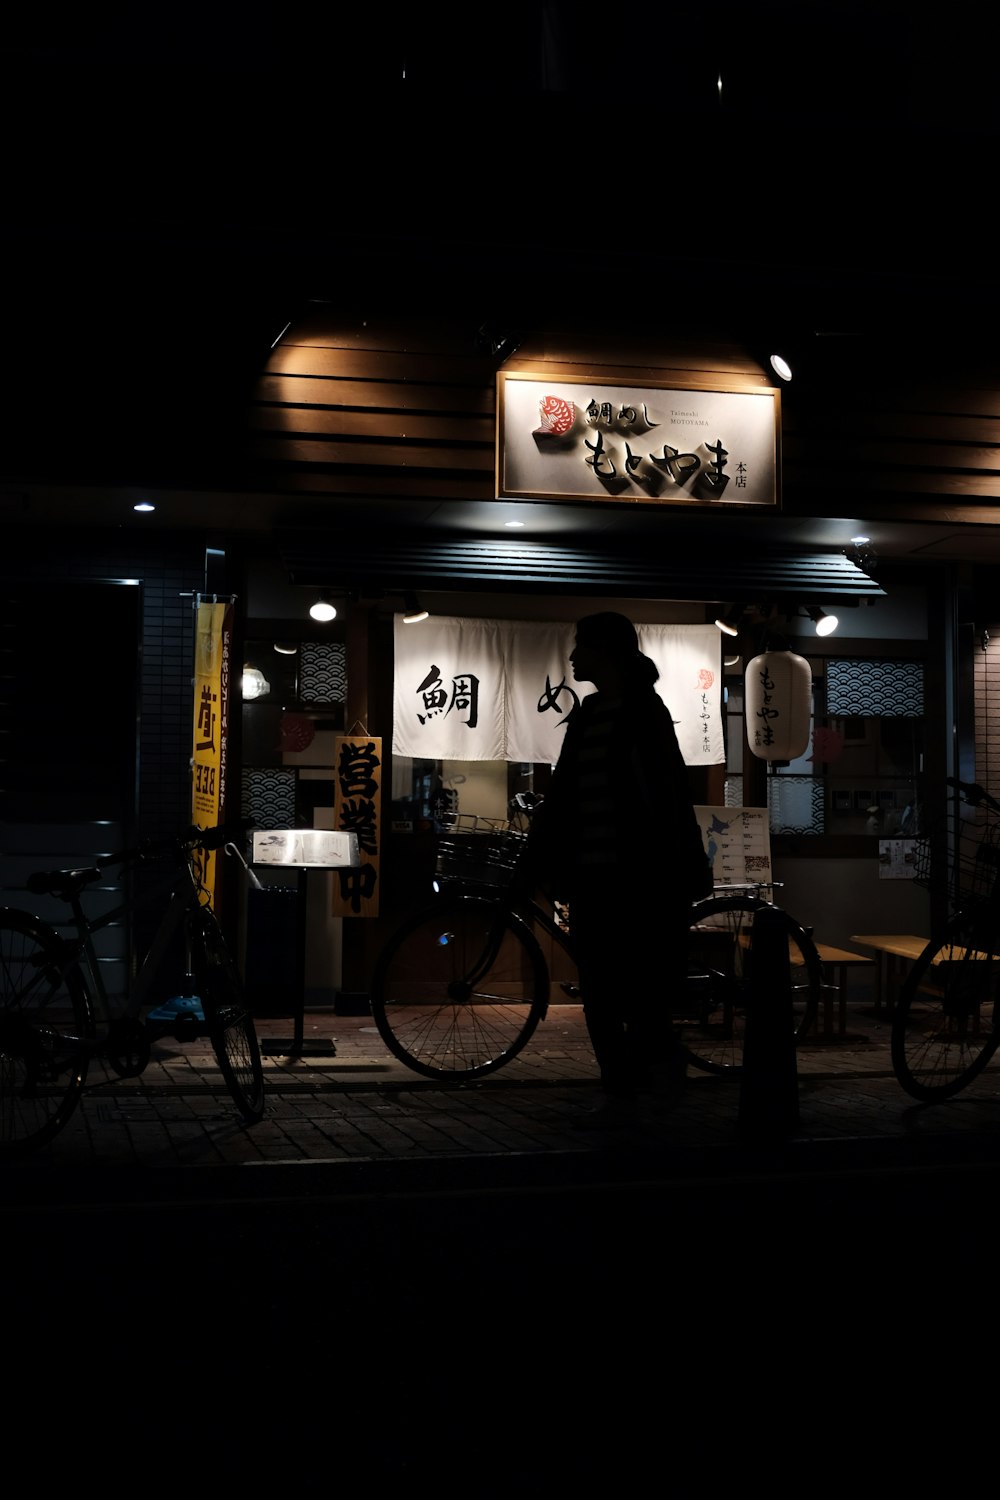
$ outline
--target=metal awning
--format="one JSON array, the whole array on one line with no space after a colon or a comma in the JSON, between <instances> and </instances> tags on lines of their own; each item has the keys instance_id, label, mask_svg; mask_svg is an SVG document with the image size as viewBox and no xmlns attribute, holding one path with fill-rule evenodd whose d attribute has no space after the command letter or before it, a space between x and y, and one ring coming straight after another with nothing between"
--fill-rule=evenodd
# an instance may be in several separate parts
<instances>
[{"instance_id":1,"label":"metal awning","mask_svg":"<svg viewBox=\"0 0 1000 1500\"><path fill-rule=\"evenodd\" d=\"M624 545L602 539L567 545L561 541L490 539L392 532L382 535L374 528L368 533L285 538L278 547L293 584L370 594L420 588L438 591L496 591L558 595L592 595L708 602L755 598L847 603L884 596L884 589L841 552L805 551L762 540L721 547L703 537L697 545L678 544L666 552L660 539L646 546L634 538Z\"/></svg>"}]
</instances>

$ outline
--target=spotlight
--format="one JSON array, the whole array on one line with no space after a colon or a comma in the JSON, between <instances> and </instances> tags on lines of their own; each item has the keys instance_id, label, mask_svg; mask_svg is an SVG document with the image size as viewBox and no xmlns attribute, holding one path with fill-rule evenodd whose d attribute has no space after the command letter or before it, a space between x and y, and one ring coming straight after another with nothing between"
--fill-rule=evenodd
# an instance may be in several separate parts
<instances>
[{"instance_id":1,"label":"spotlight","mask_svg":"<svg viewBox=\"0 0 1000 1500\"><path fill-rule=\"evenodd\" d=\"M772 353L769 357L769 363L774 373L785 383L791 383L793 376L792 369L788 361L780 353Z\"/></svg>"},{"instance_id":2,"label":"spotlight","mask_svg":"<svg viewBox=\"0 0 1000 1500\"><path fill-rule=\"evenodd\" d=\"M837 616L827 613L820 608L814 607L807 610L808 615L814 623L816 634L822 637L832 634L838 628L839 620Z\"/></svg>"},{"instance_id":3,"label":"spotlight","mask_svg":"<svg viewBox=\"0 0 1000 1500\"><path fill-rule=\"evenodd\" d=\"M723 633L733 637L738 636L738 625L743 613L743 605L730 605L714 622L717 628Z\"/></svg>"},{"instance_id":4,"label":"spotlight","mask_svg":"<svg viewBox=\"0 0 1000 1500\"><path fill-rule=\"evenodd\" d=\"M428 618L429 611L421 607L414 592L407 592L404 596L404 605L403 622L407 624L419 623Z\"/></svg>"},{"instance_id":5,"label":"spotlight","mask_svg":"<svg viewBox=\"0 0 1000 1500\"><path fill-rule=\"evenodd\" d=\"M325 623L336 619L337 611L335 607L325 593L310 606L309 613L314 620Z\"/></svg>"},{"instance_id":6,"label":"spotlight","mask_svg":"<svg viewBox=\"0 0 1000 1500\"><path fill-rule=\"evenodd\" d=\"M504 323L485 322L477 331L475 343L478 350L502 361L514 354L520 346L523 336L521 332Z\"/></svg>"}]
</instances>

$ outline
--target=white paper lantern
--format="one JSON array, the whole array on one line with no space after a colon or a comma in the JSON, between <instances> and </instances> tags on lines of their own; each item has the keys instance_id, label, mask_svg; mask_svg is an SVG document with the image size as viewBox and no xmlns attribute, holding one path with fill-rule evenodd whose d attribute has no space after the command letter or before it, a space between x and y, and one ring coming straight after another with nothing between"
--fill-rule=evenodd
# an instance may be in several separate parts
<instances>
[{"instance_id":1,"label":"white paper lantern","mask_svg":"<svg viewBox=\"0 0 1000 1500\"><path fill-rule=\"evenodd\" d=\"M748 746L753 755L767 761L788 762L802 755L809 744L812 700L810 665L804 658L788 651L767 651L755 657L747 664L745 676L745 717Z\"/></svg>"}]
</instances>

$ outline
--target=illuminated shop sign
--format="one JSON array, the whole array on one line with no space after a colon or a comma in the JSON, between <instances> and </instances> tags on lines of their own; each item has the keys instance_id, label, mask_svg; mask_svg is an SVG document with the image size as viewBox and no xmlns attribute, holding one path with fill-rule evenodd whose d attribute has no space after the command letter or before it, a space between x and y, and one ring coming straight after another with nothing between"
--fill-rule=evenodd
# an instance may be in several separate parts
<instances>
[{"instance_id":1,"label":"illuminated shop sign","mask_svg":"<svg viewBox=\"0 0 1000 1500\"><path fill-rule=\"evenodd\" d=\"M571 378L541 379L502 371L498 374L496 498L616 500L693 507L778 507L779 497L780 390L768 387L631 386Z\"/></svg>"}]
</instances>

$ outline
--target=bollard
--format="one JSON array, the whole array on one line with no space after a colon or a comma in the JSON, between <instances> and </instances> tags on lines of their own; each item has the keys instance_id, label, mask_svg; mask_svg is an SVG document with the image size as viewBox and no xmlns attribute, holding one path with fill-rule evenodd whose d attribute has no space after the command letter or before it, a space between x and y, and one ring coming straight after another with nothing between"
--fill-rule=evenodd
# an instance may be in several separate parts
<instances>
[{"instance_id":1,"label":"bollard","mask_svg":"<svg viewBox=\"0 0 1000 1500\"><path fill-rule=\"evenodd\" d=\"M738 1125L745 1133L775 1138L793 1131L799 1124L797 1075L787 927L782 913L766 906L755 914L753 924L751 984L747 1002Z\"/></svg>"}]
</instances>

